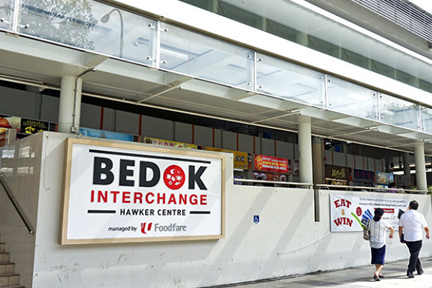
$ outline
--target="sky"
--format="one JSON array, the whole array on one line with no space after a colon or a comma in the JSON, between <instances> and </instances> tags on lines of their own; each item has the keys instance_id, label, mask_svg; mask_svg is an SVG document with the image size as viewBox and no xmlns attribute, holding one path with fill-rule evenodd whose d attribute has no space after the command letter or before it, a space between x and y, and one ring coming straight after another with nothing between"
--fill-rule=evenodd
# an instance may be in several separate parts
<instances>
[{"instance_id":1,"label":"sky","mask_svg":"<svg viewBox=\"0 0 432 288\"><path fill-rule=\"evenodd\" d=\"M432 1L430 0L408 0L412 3L422 8L431 14L432 14Z\"/></svg>"}]
</instances>

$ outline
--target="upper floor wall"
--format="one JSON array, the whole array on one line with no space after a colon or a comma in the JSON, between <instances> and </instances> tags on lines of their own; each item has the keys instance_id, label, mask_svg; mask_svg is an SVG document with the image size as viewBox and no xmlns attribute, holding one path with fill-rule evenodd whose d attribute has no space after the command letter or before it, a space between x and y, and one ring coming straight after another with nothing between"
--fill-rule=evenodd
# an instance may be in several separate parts
<instances>
[{"instance_id":1,"label":"upper floor wall","mask_svg":"<svg viewBox=\"0 0 432 288\"><path fill-rule=\"evenodd\" d=\"M426 12L418 10L403 0L398 0L388 4L373 0L378 4L362 3L365 1L312 0L283 2L277 1L268 2L264 5L258 1L249 1L245 4L230 0L201 1L197 0L181 0L184 2L249 26L320 52L387 77L432 93L432 84L424 74L429 75L426 71L419 73L416 61L413 66L401 65L399 61L395 61L391 47L403 53L409 51L424 57L422 61L426 60L429 66L431 56L428 41L417 35L426 35L431 32L427 30L429 18ZM393 9L385 15L378 15L379 10ZM355 36L349 34L348 30L359 31ZM379 9L378 11L370 10L360 5ZM291 17L284 17L288 12ZM404 6L411 9L402 10ZM375 37L376 41L369 41ZM309 5L306 1L314 4Z\"/></svg>"}]
</instances>

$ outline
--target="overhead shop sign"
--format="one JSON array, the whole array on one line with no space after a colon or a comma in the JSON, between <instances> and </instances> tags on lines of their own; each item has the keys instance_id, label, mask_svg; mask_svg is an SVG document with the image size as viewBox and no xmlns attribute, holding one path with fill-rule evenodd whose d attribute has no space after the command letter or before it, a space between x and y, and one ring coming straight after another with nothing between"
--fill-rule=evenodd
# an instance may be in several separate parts
<instances>
[{"instance_id":1,"label":"overhead shop sign","mask_svg":"<svg viewBox=\"0 0 432 288\"><path fill-rule=\"evenodd\" d=\"M254 167L256 167L253 169L260 171L272 172L281 173L289 173L291 169L290 165L289 167L288 159L256 154L254 163L255 163Z\"/></svg>"},{"instance_id":2,"label":"overhead shop sign","mask_svg":"<svg viewBox=\"0 0 432 288\"><path fill-rule=\"evenodd\" d=\"M225 163L223 155L201 151L176 149L147 145L69 138L66 142L66 158L61 244L117 243L132 242L193 240L223 238L224 234L223 212L224 208L224 175Z\"/></svg>"},{"instance_id":3,"label":"overhead shop sign","mask_svg":"<svg viewBox=\"0 0 432 288\"><path fill-rule=\"evenodd\" d=\"M50 123L49 122L36 120L21 118L21 122L20 131L25 133L28 134L35 134L38 132L45 131L49 131L49 127Z\"/></svg>"},{"instance_id":4,"label":"overhead shop sign","mask_svg":"<svg viewBox=\"0 0 432 288\"><path fill-rule=\"evenodd\" d=\"M350 168L341 166L331 165L325 165L325 177L327 178L334 179L338 179L349 180L350 178Z\"/></svg>"},{"instance_id":5,"label":"overhead shop sign","mask_svg":"<svg viewBox=\"0 0 432 288\"><path fill-rule=\"evenodd\" d=\"M379 184L388 184L394 182L394 174L392 173L380 172L376 172L376 183Z\"/></svg>"},{"instance_id":6,"label":"overhead shop sign","mask_svg":"<svg viewBox=\"0 0 432 288\"><path fill-rule=\"evenodd\" d=\"M374 181L374 172L372 171L364 170L354 169L354 180L357 181L371 183Z\"/></svg>"},{"instance_id":7,"label":"overhead shop sign","mask_svg":"<svg viewBox=\"0 0 432 288\"><path fill-rule=\"evenodd\" d=\"M149 137L145 137L144 139L144 143L152 144L162 146L176 147L181 148L198 149L198 146L194 144L190 144L186 143L173 141L158 139Z\"/></svg>"},{"instance_id":8,"label":"overhead shop sign","mask_svg":"<svg viewBox=\"0 0 432 288\"><path fill-rule=\"evenodd\" d=\"M206 147L205 150L223 152L228 152L233 154L234 158L234 168L239 169L248 169L248 154L247 152L235 151L227 149L218 148L212 147Z\"/></svg>"}]
</instances>

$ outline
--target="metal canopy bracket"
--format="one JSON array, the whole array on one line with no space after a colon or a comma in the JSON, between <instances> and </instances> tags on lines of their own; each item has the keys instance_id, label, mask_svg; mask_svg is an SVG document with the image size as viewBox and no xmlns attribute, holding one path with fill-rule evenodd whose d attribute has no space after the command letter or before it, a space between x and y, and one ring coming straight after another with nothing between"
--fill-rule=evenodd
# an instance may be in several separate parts
<instances>
[{"instance_id":1,"label":"metal canopy bracket","mask_svg":"<svg viewBox=\"0 0 432 288\"><path fill-rule=\"evenodd\" d=\"M108 59L109 57L107 56L85 52L83 53L82 61L82 65L86 67L93 67L93 68L99 65Z\"/></svg>"},{"instance_id":2,"label":"metal canopy bracket","mask_svg":"<svg viewBox=\"0 0 432 288\"><path fill-rule=\"evenodd\" d=\"M229 92L229 98L233 100L240 100L257 94L255 93L250 91L240 90L242 89L230 88L228 94Z\"/></svg>"},{"instance_id":3,"label":"metal canopy bracket","mask_svg":"<svg viewBox=\"0 0 432 288\"><path fill-rule=\"evenodd\" d=\"M165 85L170 86L179 86L179 85L187 82L193 79L192 77L170 73L166 73L165 76Z\"/></svg>"}]
</instances>

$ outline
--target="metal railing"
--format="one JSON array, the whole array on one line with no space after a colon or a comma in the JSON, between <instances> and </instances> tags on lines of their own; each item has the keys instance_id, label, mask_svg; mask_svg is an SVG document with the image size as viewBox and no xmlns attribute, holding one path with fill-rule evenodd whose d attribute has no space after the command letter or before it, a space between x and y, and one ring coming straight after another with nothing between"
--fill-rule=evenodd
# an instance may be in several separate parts
<instances>
[{"instance_id":1,"label":"metal railing","mask_svg":"<svg viewBox=\"0 0 432 288\"><path fill-rule=\"evenodd\" d=\"M269 186L275 187L273 186L277 185L277 187L287 186L285 188L294 188L305 187L309 188L313 187L316 189L330 189L351 191L376 192L392 193L401 194L405 193L408 194L428 194L429 191L425 190L408 189L396 188L382 188L378 187L358 186L335 185L327 184L314 184L308 183L290 182L274 181L266 180L244 179L234 179L234 184L241 185L240 183L250 183L254 185Z\"/></svg>"},{"instance_id":2,"label":"metal railing","mask_svg":"<svg viewBox=\"0 0 432 288\"><path fill-rule=\"evenodd\" d=\"M23 222L27 229L30 234L34 234L35 232L34 228L33 228L25 214L22 210L20 206L14 197L3 176L1 172L0 174L0 183L7 195L15 209L18 214Z\"/></svg>"},{"instance_id":3,"label":"metal railing","mask_svg":"<svg viewBox=\"0 0 432 288\"><path fill-rule=\"evenodd\" d=\"M336 188L337 190L358 191L376 192L393 193L400 193L419 194L426 194L429 192L426 190L404 189L398 188L382 188L378 187L356 186L334 185L326 184L315 184L315 186L319 189L328 189L332 188L332 189Z\"/></svg>"},{"instance_id":4,"label":"metal railing","mask_svg":"<svg viewBox=\"0 0 432 288\"><path fill-rule=\"evenodd\" d=\"M274 188L274 185L286 186L293 187L291 186L300 187L306 187L310 188L314 185L310 183L289 182L277 181L265 180L245 179L234 179L234 185L235 184L237 184L235 182L242 183L242 182L247 183L251 183L255 185L269 186L273 186Z\"/></svg>"}]
</instances>

